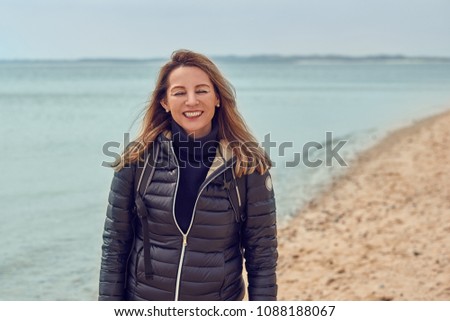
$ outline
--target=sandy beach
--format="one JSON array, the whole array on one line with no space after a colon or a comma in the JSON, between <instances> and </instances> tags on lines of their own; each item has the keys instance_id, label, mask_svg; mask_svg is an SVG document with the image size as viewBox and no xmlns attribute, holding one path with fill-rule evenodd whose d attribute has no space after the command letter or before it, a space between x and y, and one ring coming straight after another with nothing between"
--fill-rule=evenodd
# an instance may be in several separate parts
<instances>
[{"instance_id":1,"label":"sandy beach","mask_svg":"<svg viewBox=\"0 0 450 321\"><path fill-rule=\"evenodd\" d=\"M279 300L450 300L450 110L442 114L425 119L391 133L374 147L363 153L351 165L345 175L335 180L326 192L308 204L287 226L279 228L279 252L280 256L278 268L279 290Z\"/></svg>"}]
</instances>

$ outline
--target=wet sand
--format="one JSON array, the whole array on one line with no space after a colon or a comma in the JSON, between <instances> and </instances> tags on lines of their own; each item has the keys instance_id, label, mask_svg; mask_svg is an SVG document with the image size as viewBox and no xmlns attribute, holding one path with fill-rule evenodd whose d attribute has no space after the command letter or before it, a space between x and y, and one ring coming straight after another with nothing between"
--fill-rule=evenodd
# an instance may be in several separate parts
<instances>
[{"instance_id":1,"label":"wet sand","mask_svg":"<svg viewBox=\"0 0 450 321\"><path fill-rule=\"evenodd\" d=\"M279 300L450 300L450 110L391 133L374 147L363 153L353 162L345 175L335 180L327 191L311 202L285 227L279 229L279 251L280 257L278 266Z\"/></svg>"}]
</instances>

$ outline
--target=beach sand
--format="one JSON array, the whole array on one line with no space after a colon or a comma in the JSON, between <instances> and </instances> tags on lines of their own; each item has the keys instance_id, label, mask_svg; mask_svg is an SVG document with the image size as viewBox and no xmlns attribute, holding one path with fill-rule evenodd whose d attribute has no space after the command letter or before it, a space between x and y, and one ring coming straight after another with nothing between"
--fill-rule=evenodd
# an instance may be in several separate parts
<instances>
[{"instance_id":1,"label":"beach sand","mask_svg":"<svg viewBox=\"0 0 450 321\"><path fill-rule=\"evenodd\" d=\"M450 300L450 111L418 122L411 126L393 132L375 146L362 154L352 163L346 174L335 180L327 191L307 205L287 226L279 228L279 262L278 266L279 300Z\"/></svg>"}]
</instances>

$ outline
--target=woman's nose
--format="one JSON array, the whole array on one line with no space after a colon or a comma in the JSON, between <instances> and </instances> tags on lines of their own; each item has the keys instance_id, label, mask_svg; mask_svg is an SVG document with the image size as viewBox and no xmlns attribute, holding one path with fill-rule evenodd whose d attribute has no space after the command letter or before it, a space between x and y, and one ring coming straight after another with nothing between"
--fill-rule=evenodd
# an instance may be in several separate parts
<instances>
[{"instance_id":1,"label":"woman's nose","mask_svg":"<svg viewBox=\"0 0 450 321\"><path fill-rule=\"evenodd\" d=\"M187 93L187 99L185 103L187 103L185 104L189 106L193 106L197 104L198 104L198 100L196 96L195 92L191 93Z\"/></svg>"}]
</instances>

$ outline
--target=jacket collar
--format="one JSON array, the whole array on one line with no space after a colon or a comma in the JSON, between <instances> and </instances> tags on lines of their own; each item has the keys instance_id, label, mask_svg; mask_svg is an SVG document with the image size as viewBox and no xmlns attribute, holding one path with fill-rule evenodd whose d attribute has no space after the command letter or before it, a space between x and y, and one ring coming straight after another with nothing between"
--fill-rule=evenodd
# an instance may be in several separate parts
<instances>
[{"instance_id":1,"label":"jacket collar","mask_svg":"<svg viewBox=\"0 0 450 321\"><path fill-rule=\"evenodd\" d=\"M207 178L220 168L224 166L228 167L232 167L235 161L235 156L234 158L233 152L227 140L221 139L219 142L218 148L216 150L216 154L214 159L206 176ZM162 134L163 138L167 140L172 140L172 132L169 130L165 130Z\"/></svg>"}]
</instances>

